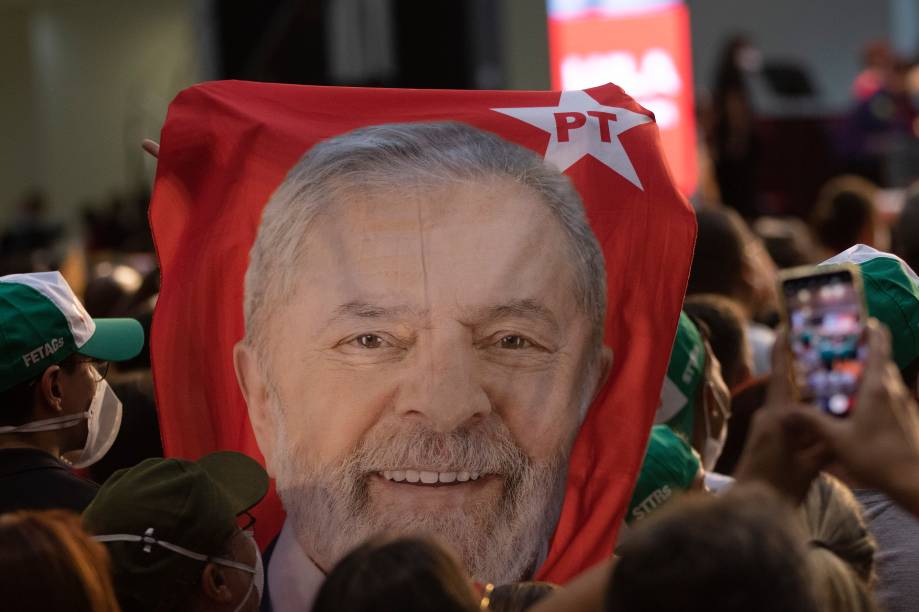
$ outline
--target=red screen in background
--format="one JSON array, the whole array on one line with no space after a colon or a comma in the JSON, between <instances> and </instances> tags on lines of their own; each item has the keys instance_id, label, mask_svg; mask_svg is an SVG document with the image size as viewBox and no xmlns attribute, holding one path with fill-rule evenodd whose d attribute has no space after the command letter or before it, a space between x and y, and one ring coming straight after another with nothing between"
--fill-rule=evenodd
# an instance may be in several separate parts
<instances>
[{"instance_id":1,"label":"red screen in background","mask_svg":"<svg viewBox=\"0 0 919 612\"><path fill-rule=\"evenodd\" d=\"M584 89L610 82L620 86L643 106L654 113L660 132L665 156L677 185L684 195L691 196L697 185L696 142L688 10L681 0L548 0L550 63L553 89L570 90Z\"/></svg>"}]
</instances>

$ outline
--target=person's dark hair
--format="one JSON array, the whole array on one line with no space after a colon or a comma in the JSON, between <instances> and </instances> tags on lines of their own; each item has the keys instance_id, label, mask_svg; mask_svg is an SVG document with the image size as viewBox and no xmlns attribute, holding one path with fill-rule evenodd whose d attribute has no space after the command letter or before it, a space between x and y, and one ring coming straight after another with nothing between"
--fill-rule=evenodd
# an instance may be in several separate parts
<instances>
[{"instance_id":1,"label":"person's dark hair","mask_svg":"<svg viewBox=\"0 0 919 612\"><path fill-rule=\"evenodd\" d=\"M863 240L862 236L873 227L875 218L874 199L877 187L867 180L857 176L842 176L830 180L820 191L811 219L811 226L818 241L826 248L834 253L840 252Z\"/></svg>"},{"instance_id":2,"label":"person's dark hair","mask_svg":"<svg viewBox=\"0 0 919 612\"><path fill-rule=\"evenodd\" d=\"M803 534L790 508L763 486L738 486L721 497L687 495L636 528L620 550L621 555L612 575L605 606L607 612L657 612L661 610L679 610L686 612L813 612L817 610L810 588Z\"/></svg>"},{"instance_id":3,"label":"person's dark hair","mask_svg":"<svg viewBox=\"0 0 919 612\"><path fill-rule=\"evenodd\" d=\"M488 608L489 612L523 612L556 590L558 586L549 582L525 581L496 586L490 596L490 602Z\"/></svg>"},{"instance_id":4,"label":"person's dark hair","mask_svg":"<svg viewBox=\"0 0 919 612\"><path fill-rule=\"evenodd\" d=\"M909 191L905 203L896 223L893 227L893 252L899 256L914 270L919 270L919 183L916 183Z\"/></svg>"},{"instance_id":5,"label":"person's dark hair","mask_svg":"<svg viewBox=\"0 0 919 612\"><path fill-rule=\"evenodd\" d=\"M702 293L724 295L737 298L745 286L744 275L744 238L736 223L726 211L715 209L707 209L697 212L697 223L698 229L696 243L687 290L687 295Z\"/></svg>"},{"instance_id":6,"label":"person's dark hair","mask_svg":"<svg viewBox=\"0 0 919 612\"><path fill-rule=\"evenodd\" d=\"M750 359L748 352L746 333L743 321L743 314L738 304L727 297L713 294L697 294L686 298L683 309L693 319L702 321L709 330L708 339L714 353L721 365L723 376L729 388L733 388L742 382L749 373Z\"/></svg>"},{"instance_id":7,"label":"person's dark hair","mask_svg":"<svg viewBox=\"0 0 919 612\"><path fill-rule=\"evenodd\" d=\"M727 421L728 432L722 452L715 466L714 472L721 474L730 475L734 472L743 452L755 413L765 404L769 384L770 376L763 376L748 381L732 391L731 406L731 418Z\"/></svg>"},{"instance_id":8,"label":"person's dark hair","mask_svg":"<svg viewBox=\"0 0 919 612\"><path fill-rule=\"evenodd\" d=\"M434 610L441 612L470 612L480 608L473 594L470 580L466 577L458 561L433 541L421 538L407 537L396 539L375 539L360 545L336 564L322 585L313 607L313 612L328 612L344 610L351 612L371 612L397 609L403 612L420 612Z\"/></svg>"},{"instance_id":9,"label":"person's dark hair","mask_svg":"<svg viewBox=\"0 0 919 612\"><path fill-rule=\"evenodd\" d=\"M0 591L5 609L21 612L44 612L50 610L66 610L72 612L119 612L112 583L109 559L104 546L92 540L82 529L77 515L63 510L37 512L17 512L0 516Z\"/></svg>"},{"instance_id":10,"label":"person's dark hair","mask_svg":"<svg viewBox=\"0 0 919 612\"><path fill-rule=\"evenodd\" d=\"M36 388L36 384L44 373L44 370L41 375L31 380L20 383L6 390L0 392L0 426L18 426L31 421L34 407ZM58 364L65 372L72 374L79 362L78 353L73 353Z\"/></svg>"}]
</instances>

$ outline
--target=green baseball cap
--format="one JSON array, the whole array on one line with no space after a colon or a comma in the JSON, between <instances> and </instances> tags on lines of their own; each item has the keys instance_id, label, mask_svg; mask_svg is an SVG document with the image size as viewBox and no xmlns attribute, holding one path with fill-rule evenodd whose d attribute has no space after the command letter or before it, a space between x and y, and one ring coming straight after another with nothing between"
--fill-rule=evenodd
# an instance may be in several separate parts
<instances>
[{"instance_id":1,"label":"green baseball cap","mask_svg":"<svg viewBox=\"0 0 919 612\"><path fill-rule=\"evenodd\" d=\"M857 264L861 271L868 312L887 326L891 332L893 357L899 369L903 370L919 356L919 277L904 260L890 253L883 252L862 244L858 244L825 261L821 265L845 263Z\"/></svg>"},{"instance_id":2,"label":"green baseball cap","mask_svg":"<svg viewBox=\"0 0 919 612\"><path fill-rule=\"evenodd\" d=\"M682 438L666 425L657 425L652 428L647 449L625 519L628 526L647 517L681 492L690 489L699 472L700 464L699 457Z\"/></svg>"},{"instance_id":3,"label":"green baseball cap","mask_svg":"<svg viewBox=\"0 0 919 612\"><path fill-rule=\"evenodd\" d=\"M107 545L111 557L116 589L122 606L131 601L131 609L155 609L167 596L184 597L188 588L197 583L202 567L201 560L188 556L217 557L227 554L227 545L237 529L237 517L257 504L267 493L269 476L257 461L241 453L222 451L207 455L196 461L156 458L148 459L131 468L117 471L104 483L82 515L84 528Z\"/></svg>"},{"instance_id":4,"label":"green baseball cap","mask_svg":"<svg viewBox=\"0 0 919 612\"><path fill-rule=\"evenodd\" d=\"M36 378L49 366L59 363L75 352L106 361L121 361L135 357L143 347L144 335L141 325L135 319L92 319L59 272L30 273L0 276L0 392L16 385Z\"/></svg>"},{"instance_id":5,"label":"green baseball cap","mask_svg":"<svg viewBox=\"0 0 919 612\"><path fill-rule=\"evenodd\" d=\"M692 436L694 416L694 403L699 386L704 377L705 347L701 334L696 326L685 312L681 312L667 371L661 390L660 402L655 418L655 424L666 424L688 441Z\"/></svg>"}]
</instances>

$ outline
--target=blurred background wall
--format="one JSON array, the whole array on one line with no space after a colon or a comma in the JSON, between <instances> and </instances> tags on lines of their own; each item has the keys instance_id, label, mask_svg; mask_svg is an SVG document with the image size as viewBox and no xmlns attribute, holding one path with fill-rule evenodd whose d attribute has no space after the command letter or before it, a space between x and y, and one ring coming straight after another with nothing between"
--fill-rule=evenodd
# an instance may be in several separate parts
<instances>
[{"instance_id":1,"label":"blurred background wall","mask_svg":"<svg viewBox=\"0 0 919 612\"><path fill-rule=\"evenodd\" d=\"M40 194L47 217L70 227L90 210L107 209L118 201L142 196L151 183L154 164L138 149L141 137L157 137L170 100L186 85L212 78L233 78L300 83L432 87L544 89L549 87L546 5L542 0L458 0L451 2L419 2L400 0L266 0L255 4L205 0L0 0L0 134L0 226L11 223L21 212L27 193ZM850 100L850 87L861 67L861 51L870 40L888 39L905 52L915 53L919 32L919 0L772 0L765 2L726 0L686 0L691 15L694 86L701 101L709 92L722 44L732 34L743 31L768 59L793 62L809 76L817 94L806 113L830 116L844 111Z\"/></svg>"}]
</instances>

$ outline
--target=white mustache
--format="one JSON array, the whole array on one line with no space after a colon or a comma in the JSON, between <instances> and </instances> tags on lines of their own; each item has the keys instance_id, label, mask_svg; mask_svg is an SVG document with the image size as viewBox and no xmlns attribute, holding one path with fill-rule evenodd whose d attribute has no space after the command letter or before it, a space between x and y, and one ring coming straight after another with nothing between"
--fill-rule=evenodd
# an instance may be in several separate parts
<instances>
[{"instance_id":1,"label":"white mustache","mask_svg":"<svg viewBox=\"0 0 919 612\"><path fill-rule=\"evenodd\" d=\"M385 472L412 470L441 473L457 473L497 475L514 482L532 461L513 439L505 426L499 422L492 421L474 426L447 432L437 432L420 425L407 429L404 423L385 431L373 432L363 440L348 462L348 472L358 478Z\"/></svg>"}]
</instances>

